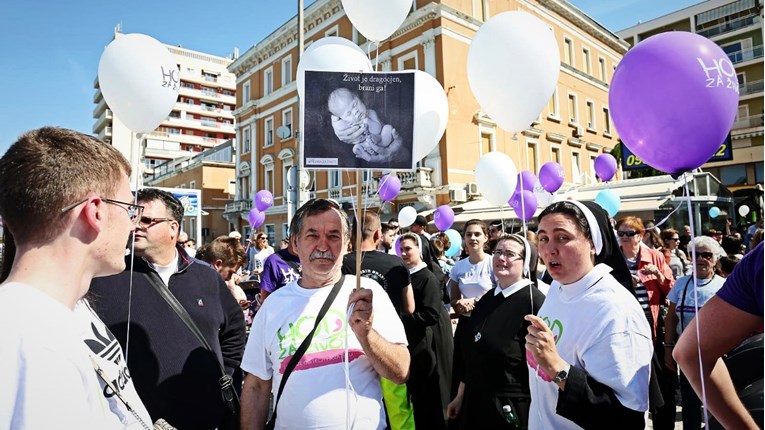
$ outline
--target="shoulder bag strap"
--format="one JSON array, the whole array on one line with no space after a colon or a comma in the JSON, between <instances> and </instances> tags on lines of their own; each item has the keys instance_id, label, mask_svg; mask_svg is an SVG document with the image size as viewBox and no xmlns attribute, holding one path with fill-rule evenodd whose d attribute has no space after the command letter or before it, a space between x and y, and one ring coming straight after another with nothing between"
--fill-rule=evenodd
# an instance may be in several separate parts
<instances>
[{"instance_id":1,"label":"shoulder bag strap","mask_svg":"<svg viewBox=\"0 0 765 430\"><path fill-rule=\"evenodd\" d=\"M273 414L270 421L275 423L276 419L278 403L288 378L310 345L316 329L338 294L344 282L345 277L344 273L338 282L334 284L332 289L322 306L318 314L313 328L302 342L290 360L282 377L274 404Z\"/></svg>"},{"instance_id":2,"label":"shoulder bag strap","mask_svg":"<svg viewBox=\"0 0 765 430\"><path fill-rule=\"evenodd\" d=\"M206 340L189 314L155 272L142 273L151 285L185 324L191 332L205 348L215 355L215 352ZM223 399L228 409L233 413L237 414L239 400L233 385L233 378L226 373L224 368L220 361L214 360L218 365L221 376L219 382Z\"/></svg>"}]
</instances>

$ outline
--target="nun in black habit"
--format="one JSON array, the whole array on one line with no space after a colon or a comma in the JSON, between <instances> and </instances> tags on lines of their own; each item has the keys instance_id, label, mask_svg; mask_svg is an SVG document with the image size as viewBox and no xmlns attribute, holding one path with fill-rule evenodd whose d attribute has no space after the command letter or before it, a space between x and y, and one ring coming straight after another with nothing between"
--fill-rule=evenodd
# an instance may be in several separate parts
<instances>
[{"instance_id":1,"label":"nun in black habit","mask_svg":"<svg viewBox=\"0 0 765 430\"><path fill-rule=\"evenodd\" d=\"M488 292L480 299L472 313L469 326L455 342L460 342L462 354L454 359L463 360L464 372L455 398L449 405L448 411L450 418L457 418L462 429L527 429L530 400L528 372L525 356L525 337L529 323L523 319L528 314L536 314L544 300L544 295L537 289L536 280L537 253L535 247L520 235L503 235L498 239L493 252L492 262L496 282L495 289Z\"/></svg>"},{"instance_id":2,"label":"nun in black habit","mask_svg":"<svg viewBox=\"0 0 765 430\"><path fill-rule=\"evenodd\" d=\"M415 427L421 429L446 429L446 409L449 399L453 349L453 339L450 318L443 305L441 285L422 259L420 239L418 235L408 233L400 237L401 256L410 272L416 310L411 314L402 314L402 320L406 333L411 357L410 374L407 385L411 398L414 411Z\"/></svg>"}]
</instances>

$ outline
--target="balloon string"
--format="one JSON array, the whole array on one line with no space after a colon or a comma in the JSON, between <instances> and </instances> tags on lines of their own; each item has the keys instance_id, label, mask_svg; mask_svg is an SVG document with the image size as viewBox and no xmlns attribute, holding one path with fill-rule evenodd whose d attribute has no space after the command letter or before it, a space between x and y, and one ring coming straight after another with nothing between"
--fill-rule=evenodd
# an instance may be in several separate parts
<instances>
[{"instance_id":1,"label":"balloon string","mask_svg":"<svg viewBox=\"0 0 765 430\"><path fill-rule=\"evenodd\" d=\"M709 428L708 413L706 391L701 351L699 315L698 296L698 284L697 271L695 239L695 232L694 219L692 211L691 199L688 184L688 174L684 175L684 197L686 200L689 217L689 224L691 231L690 245L692 257L694 298L694 305L695 315L694 319L696 326L697 347L703 404L705 428ZM686 305L682 302L681 306Z\"/></svg>"},{"instance_id":2,"label":"balloon string","mask_svg":"<svg viewBox=\"0 0 765 430\"><path fill-rule=\"evenodd\" d=\"M135 177L135 193L133 197L135 206L138 204L137 194L143 185L143 173L141 168L143 161L143 154L141 141L143 137L142 133L131 134L131 151L138 151L138 155L134 171ZM130 244L130 266L128 306L127 315L126 340L125 347L125 357L126 363L129 356L130 342L131 312L134 268L135 252L135 235L132 234ZM135 138L138 142L137 149L135 145Z\"/></svg>"}]
</instances>

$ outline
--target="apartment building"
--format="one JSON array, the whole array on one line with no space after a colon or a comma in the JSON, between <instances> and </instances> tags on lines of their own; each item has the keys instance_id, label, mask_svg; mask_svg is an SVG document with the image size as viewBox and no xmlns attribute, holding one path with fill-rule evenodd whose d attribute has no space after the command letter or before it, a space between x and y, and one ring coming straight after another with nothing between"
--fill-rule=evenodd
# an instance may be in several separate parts
<instances>
[{"instance_id":1,"label":"apartment building","mask_svg":"<svg viewBox=\"0 0 765 430\"><path fill-rule=\"evenodd\" d=\"M235 190L235 158L234 151L236 146L234 140L228 140L223 143L197 154L184 156L155 165L150 176L145 177L144 186L148 187L171 188L195 190L201 190L201 201L199 205L202 223L198 224L198 217L184 217L181 227L198 245L208 242L221 235L229 234L229 224L223 217L226 203L233 201ZM197 235L197 231L201 231L201 235Z\"/></svg>"},{"instance_id":2,"label":"apartment building","mask_svg":"<svg viewBox=\"0 0 765 430\"><path fill-rule=\"evenodd\" d=\"M655 34L670 31L683 31L692 32L708 38L718 44L728 56L736 69L739 85L739 102L738 113L730 134L733 153L733 160L708 163L702 166L703 171L711 173L719 179L721 183L740 197L753 197L753 201L758 201L753 193L758 193L762 197L762 188L755 192L756 185L763 182L763 0L708 0L620 31L617 33L632 46Z\"/></svg>"},{"instance_id":3,"label":"apartment building","mask_svg":"<svg viewBox=\"0 0 765 430\"><path fill-rule=\"evenodd\" d=\"M233 60L229 58L219 57L177 46L165 45L176 59L180 74L180 88L177 102L165 121L153 132L144 134L143 145L139 145L131 132L109 108L101 93L97 76L94 82L95 93L93 99L96 106L93 112L94 120L93 133L101 139L111 143L131 161L131 165L136 166L141 159L145 165L144 176L151 175L153 168L161 163L180 157L189 156L216 146L235 137L235 119L233 113L236 103L236 78L227 68ZM115 33L115 38L123 36L118 27Z\"/></svg>"},{"instance_id":4,"label":"apartment building","mask_svg":"<svg viewBox=\"0 0 765 430\"><path fill-rule=\"evenodd\" d=\"M594 158L614 147L618 138L612 124L608 104L608 89L615 67L630 46L565 0L438 0L417 0L400 28L377 48L372 46L354 29L343 10L340 0L317 0L306 9L304 24L306 46L324 36L340 36L353 41L372 56L380 71L421 70L433 75L444 86L449 103L449 125L438 146L418 164L415 171L399 173L403 190L394 202L382 205L385 219L409 204L420 211L448 203L454 205L480 198L480 191L475 182L475 167L480 157L491 151L502 151L510 156L519 170L537 171L547 161L558 161L566 170L566 186L594 181ZM238 143L236 201L226 206L225 216L239 231L247 231L247 213L252 206L251 198L257 190L268 189L275 196L275 206L268 211L264 229L273 244L287 232L287 171L298 163L296 156L296 127L299 108L295 80L298 59L297 44L297 20L296 16L258 42L228 67L236 75L237 97L235 114ZM482 23L494 15L508 10L521 10L538 17L553 29L560 48L560 80L547 106L529 129L517 134L505 132L482 110L472 94L467 80L467 55L470 42ZM357 178L354 172L317 170L310 172L310 196L335 198L348 209L352 206ZM382 172L364 172L360 178L366 207L381 207L376 196L376 179ZM284 126L280 137L275 132Z\"/></svg>"}]
</instances>

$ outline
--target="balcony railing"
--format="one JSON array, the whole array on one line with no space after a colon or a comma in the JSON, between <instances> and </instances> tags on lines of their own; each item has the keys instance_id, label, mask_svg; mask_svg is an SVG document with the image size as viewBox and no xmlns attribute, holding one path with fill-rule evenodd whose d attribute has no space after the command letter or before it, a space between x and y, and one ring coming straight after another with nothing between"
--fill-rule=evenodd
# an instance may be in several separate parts
<instances>
[{"instance_id":1,"label":"balcony railing","mask_svg":"<svg viewBox=\"0 0 765 430\"><path fill-rule=\"evenodd\" d=\"M413 172L399 172L398 176L400 180L402 190L406 189L421 188L428 188L433 186L431 179L431 175L432 169L425 167L419 167Z\"/></svg>"},{"instance_id":2,"label":"balcony railing","mask_svg":"<svg viewBox=\"0 0 765 430\"><path fill-rule=\"evenodd\" d=\"M735 130L753 128L758 127L762 127L764 124L763 118L763 114L758 114L760 115L755 115L737 119L734 123L732 129Z\"/></svg>"},{"instance_id":3,"label":"balcony railing","mask_svg":"<svg viewBox=\"0 0 765 430\"><path fill-rule=\"evenodd\" d=\"M753 81L744 83L739 86L739 90L740 96L748 95L763 92L763 80Z\"/></svg>"},{"instance_id":4,"label":"balcony railing","mask_svg":"<svg viewBox=\"0 0 765 430\"><path fill-rule=\"evenodd\" d=\"M241 212L248 211L252 209L252 200L240 200L232 203L228 203L225 205L224 214L235 213Z\"/></svg>"},{"instance_id":5,"label":"balcony railing","mask_svg":"<svg viewBox=\"0 0 765 430\"><path fill-rule=\"evenodd\" d=\"M751 15L736 19L697 31L696 33L702 36L709 38L725 33L734 31L760 22L760 18L759 15Z\"/></svg>"},{"instance_id":6,"label":"balcony railing","mask_svg":"<svg viewBox=\"0 0 765 430\"><path fill-rule=\"evenodd\" d=\"M728 53L727 55L733 64L737 64L743 62L761 58L763 57L763 45L759 45L751 48L744 49Z\"/></svg>"}]
</instances>

